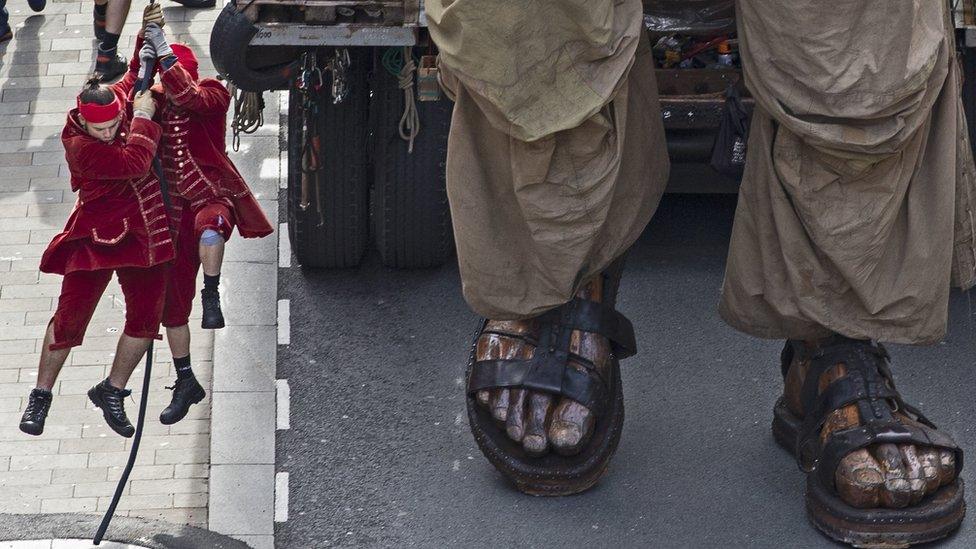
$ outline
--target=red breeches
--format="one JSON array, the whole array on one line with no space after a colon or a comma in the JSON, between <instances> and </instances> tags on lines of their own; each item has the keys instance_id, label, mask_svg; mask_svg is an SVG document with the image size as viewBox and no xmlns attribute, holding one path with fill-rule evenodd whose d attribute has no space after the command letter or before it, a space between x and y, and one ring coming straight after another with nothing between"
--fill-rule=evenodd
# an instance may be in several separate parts
<instances>
[{"instance_id":1,"label":"red breeches","mask_svg":"<svg viewBox=\"0 0 976 549\"><path fill-rule=\"evenodd\" d=\"M183 209L176 243L177 251L169 277L162 323L167 329L187 325L196 291L196 279L200 264L199 248L201 234L208 229L219 232L226 242L230 237L235 225L234 215L228 201L219 199L192 209L186 203Z\"/></svg>"},{"instance_id":2,"label":"red breeches","mask_svg":"<svg viewBox=\"0 0 976 549\"><path fill-rule=\"evenodd\" d=\"M50 350L63 349L81 345L88 325L98 303L115 271L124 296L126 321L123 334L136 338L159 338L159 327L162 316L169 263L147 268L125 268L88 271L73 271L64 276L57 309L51 321L54 331L54 341L50 346Z\"/></svg>"}]
</instances>

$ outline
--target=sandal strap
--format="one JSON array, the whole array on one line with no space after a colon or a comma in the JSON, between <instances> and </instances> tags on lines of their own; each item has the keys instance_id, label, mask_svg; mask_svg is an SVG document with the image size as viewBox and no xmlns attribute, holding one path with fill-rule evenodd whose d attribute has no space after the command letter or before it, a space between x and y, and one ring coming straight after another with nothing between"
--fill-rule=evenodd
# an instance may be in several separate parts
<instances>
[{"instance_id":1,"label":"sandal strap","mask_svg":"<svg viewBox=\"0 0 976 549\"><path fill-rule=\"evenodd\" d=\"M607 304L579 298L575 298L569 302L545 313L539 317L541 330L539 347L561 339L566 339L565 350L569 348L568 342L571 331L579 331L593 333L603 336L610 342L614 355L619 359L627 358L637 353L636 338L632 324L625 316ZM550 337L546 340L547 332Z\"/></svg>"},{"instance_id":2,"label":"sandal strap","mask_svg":"<svg viewBox=\"0 0 976 549\"><path fill-rule=\"evenodd\" d=\"M819 456L814 464L816 473L823 485L835 490L835 473L844 457L854 451L866 448L871 445L883 443L904 444L911 444L953 451L955 455L956 474L958 477L963 465L963 452L947 434L925 425L914 425L895 422L871 422L852 428L834 432L828 438L826 443L819 451Z\"/></svg>"},{"instance_id":3,"label":"sandal strap","mask_svg":"<svg viewBox=\"0 0 976 549\"><path fill-rule=\"evenodd\" d=\"M625 358L636 353L636 342L632 325L628 319L608 305L577 298L538 317L540 335L532 357L524 360L487 360L474 362L468 381L468 393L499 388L528 388L568 397L592 409L599 406L609 385L591 361L569 350L573 331L583 331L601 335L610 341L613 357ZM575 368L570 361L580 366Z\"/></svg>"},{"instance_id":4,"label":"sandal strap","mask_svg":"<svg viewBox=\"0 0 976 549\"><path fill-rule=\"evenodd\" d=\"M561 363L558 354L552 354L540 360L493 360L476 362L469 380L468 391L475 392L488 389L507 388L526 388L564 396L578 402L591 409L595 409L602 401L606 382L593 369L588 367L581 370L566 366L564 357Z\"/></svg>"},{"instance_id":5,"label":"sandal strap","mask_svg":"<svg viewBox=\"0 0 976 549\"><path fill-rule=\"evenodd\" d=\"M479 333L479 337L486 335L491 335L519 340L530 345L534 346L538 345L538 340L533 335L525 333L519 333L512 331L499 330L486 328Z\"/></svg>"},{"instance_id":6,"label":"sandal strap","mask_svg":"<svg viewBox=\"0 0 976 549\"><path fill-rule=\"evenodd\" d=\"M801 392L801 399L805 413L797 441L796 456L801 469L807 472L816 471L824 485L833 488L835 471L844 457L854 451L879 443L907 443L951 450L956 453L957 470L962 468L962 452L951 438L941 431L916 408L906 403L896 388L888 363L889 355L882 345L867 341L836 336L812 352L801 343L791 341L790 360L795 355L810 362ZM832 412L850 405L857 405L862 425L832 432L822 445L820 434L826 420ZM821 376L839 363L844 363L846 371L845 376L832 382L820 393L819 386ZM894 412L899 412L918 422L918 424L904 424L895 417ZM784 362L788 352L784 349Z\"/></svg>"},{"instance_id":7,"label":"sandal strap","mask_svg":"<svg viewBox=\"0 0 976 549\"><path fill-rule=\"evenodd\" d=\"M798 354L795 348L799 343L794 340L787 340L785 344L784 348L781 352L781 371L783 379L786 380L789 371L792 365L795 354Z\"/></svg>"}]
</instances>

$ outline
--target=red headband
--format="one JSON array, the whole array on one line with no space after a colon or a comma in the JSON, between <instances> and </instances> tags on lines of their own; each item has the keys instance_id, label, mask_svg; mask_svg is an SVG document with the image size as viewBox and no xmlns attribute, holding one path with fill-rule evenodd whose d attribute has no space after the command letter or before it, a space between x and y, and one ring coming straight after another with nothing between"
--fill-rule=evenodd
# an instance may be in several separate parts
<instances>
[{"instance_id":1,"label":"red headband","mask_svg":"<svg viewBox=\"0 0 976 549\"><path fill-rule=\"evenodd\" d=\"M117 95L111 104L101 105L93 103L83 103L80 97L77 98L77 105L80 115L84 117L86 121L97 124L107 122L114 119L121 112L123 107Z\"/></svg>"}]
</instances>

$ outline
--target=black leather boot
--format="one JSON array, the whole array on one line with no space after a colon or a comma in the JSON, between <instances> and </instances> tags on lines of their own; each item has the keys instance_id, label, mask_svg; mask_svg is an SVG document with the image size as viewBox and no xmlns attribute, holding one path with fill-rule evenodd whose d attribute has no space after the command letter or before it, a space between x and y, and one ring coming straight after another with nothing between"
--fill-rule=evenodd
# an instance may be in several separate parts
<instances>
[{"instance_id":1,"label":"black leather boot","mask_svg":"<svg viewBox=\"0 0 976 549\"><path fill-rule=\"evenodd\" d=\"M216 0L174 0L174 2L182 5L187 8L193 9L202 8L213 8L216 4Z\"/></svg>"},{"instance_id":2,"label":"black leather boot","mask_svg":"<svg viewBox=\"0 0 976 549\"><path fill-rule=\"evenodd\" d=\"M88 390L88 396L92 403L103 412L104 419L112 430L124 437L129 438L133 436L135 429L128 419L124 407L124 399L131 394L131 390L125 389L118 389L110 385L107 379Z\"/></svg>"},{"instance_id":3,"label":"black leather boot","mask_svg":"<svg viewBox=\"0 0 976 549\"><path fill-rule=\"evenodd\" d=\"M103 56L100 52L96 59L95 72L99 74L101 83L109 83L113 82L123 75L128 69L128 64L126 58L118 53L115 57Z\"/></svg>"},{"instance_id":4,"label":"black leather boot","mask_svg":"<svg viewBox=\"0 0 976 549\"><path fill-rule=\"evenodd\" d=\"M165 425L171 425L176 423L183 419L187 414L191 405L196 404L203 400L206 395L205 391L193 375L182 379L178 378L173 387L166 387L173 390L171 404L160 413L160 422Z\"/></svg>"},{"instance_id":5,"label":"black leather boot","mask_svg":"<svg viewBox=\"0 0 976 549\"><path fill-rule=\"evenodd\" d=\"M215 289L211 290L206 288L201 291L202 308L203 306L201 327L204 329L219 329L224 327L225 323L220 306L220 302L219 291Z\"/></svg>"},{"instance_id":6,"label":"black leather boot","mask_svg":"<svg viewBox=\"0 0 976 549\"><path fill-rule=\"evenodd\" d=\"M45 423L53 397L51 392L37 388L30 392L28 403L19 426L22 432L32 435L37 436L43 433Z\"/></svg>"}]
</instances>

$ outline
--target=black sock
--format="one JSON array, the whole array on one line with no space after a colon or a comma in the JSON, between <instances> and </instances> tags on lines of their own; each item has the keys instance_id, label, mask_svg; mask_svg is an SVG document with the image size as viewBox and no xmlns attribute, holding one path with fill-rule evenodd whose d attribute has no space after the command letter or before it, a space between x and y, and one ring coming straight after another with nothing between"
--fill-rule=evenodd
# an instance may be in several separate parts
<instances>
[{"instance_id":1,"label":"black sock","mask_svg":"<svg viewBox=\"0 0 976 549\"><path fill-rule=\"evenodd\" d=\"M102 383L103 387L108 390L116 393L124 390L124 388L118 388L111 384L110 378L107 377Z\"/></svg>"},{"instance_id":2,"label":"black sock","mask_svg":"<svg viewBox=\"0 0 976 549\"><path fill-rule=\"evenodd\" d=\"M120 36L119 34L114 34L106 32L105 37L98 46L98 57L100 58L104 57L110 60L115 58L117 53L117 47Z\"/></svg>"},{"instance_id":3,"label":"black sock","mask_svg":"<svg viewBox=\"0 0 976 549\"><path fill-rule=\"evenodd\" d=\"M105 4L95 4L94 9L94 14L99 18L103 19L106 17L107 7L107 3Z\"/></svg>"},{"instance_id":4,"label":"black sock","mask_svg":"<svg viewBox=\"0 0 976 549\"><path fill-rule=\"evenodd\" d=\"M191 368L191 360L190 355L179 358L174 357L173 361L177 376L178 379L186 379L194 376L193 372Z\"/></svg>"},{"instance_id":5,"label":"black sock","mask_svg":"<svg viewBox=\"0 0 976 549\"><path fill-rule=\"evenodd\" d=\"M204 274L204 290L216 292L218 289L220 278L220 274L214 275L210 275Z\"/></svg>"}]
</instances>

